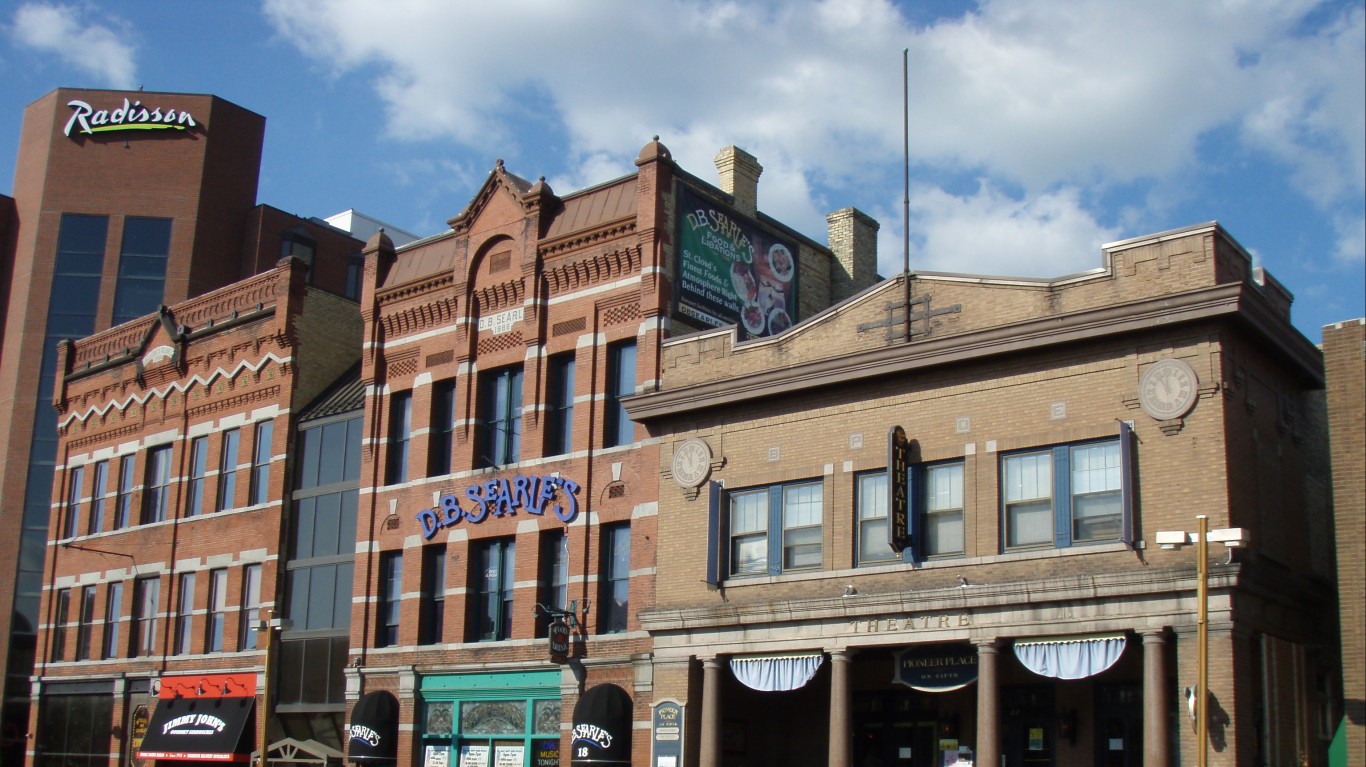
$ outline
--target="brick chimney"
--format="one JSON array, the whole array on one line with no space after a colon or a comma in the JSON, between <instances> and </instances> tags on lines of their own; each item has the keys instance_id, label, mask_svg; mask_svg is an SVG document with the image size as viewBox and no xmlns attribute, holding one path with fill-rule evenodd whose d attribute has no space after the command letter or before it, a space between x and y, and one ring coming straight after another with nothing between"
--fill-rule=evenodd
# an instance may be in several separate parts
<instances>
[{"instance_id":1,"label":"brick chimney","mask_svg":"<svg viewBox=\"0 0 1366 767\"><path fill-rule=\"evenodd\" d=\"M754 156L743 150L732 145L722 149L714 159L720 178L720 188L733 197L735 207L742 213L752 216L757 215L757 184L763 169Z\"/></svg>"},{"instance_id":2,"label":"brick chimney","mask_svg":"<svg viewBox=\"0 0 1366 767\"><path fill-rule=\"evenodd\" d=\"M827 215L829 247L836 257L831 266L831 299L835 302L841 301L878 282L877 267L877 234L880 227L878 221L853 207L833 212Z\"/></svg>"}]
</instances>

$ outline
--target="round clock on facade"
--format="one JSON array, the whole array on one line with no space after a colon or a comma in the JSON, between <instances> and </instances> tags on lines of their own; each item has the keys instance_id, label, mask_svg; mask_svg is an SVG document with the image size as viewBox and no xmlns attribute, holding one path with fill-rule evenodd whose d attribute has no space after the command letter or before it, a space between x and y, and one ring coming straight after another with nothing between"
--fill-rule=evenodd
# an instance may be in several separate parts
<instances>
[{"instance_id":1,"label":"round clock on facade","mask_svg":"<svg viewBox=\"0 0 1366 767\"><path fill-rule=\"evenodd\" d=\"M712 457L711 449L705 441L697 438L691 438L680 444L674 451L672 465L672 474L675 482L684 488L690 489L700 486L710 474Z\"/></svg>"},{"instance_id":2,"label":"round clock on facade","mask_svg":"<svg viewBox=\"0 0 1366 767\"><path fill-rule=\"evenodd\" d=\"M1183 416L1191 410L1198 395L1198 380L1196 374L1189 364L1177 359L1165 359L1152 364L1143 375L1140 382L1139 401L1144 411L1156 420L1171 420Z\"/></svg>"}]
</instances>

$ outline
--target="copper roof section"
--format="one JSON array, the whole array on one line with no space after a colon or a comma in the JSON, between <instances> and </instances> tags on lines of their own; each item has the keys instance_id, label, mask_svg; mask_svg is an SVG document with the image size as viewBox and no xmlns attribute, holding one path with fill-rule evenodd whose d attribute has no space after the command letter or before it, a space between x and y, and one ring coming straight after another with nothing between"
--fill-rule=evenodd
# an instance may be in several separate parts
<instances>
[{"instance_id":1,"label":"copper roof section","mask_svg":"<svg viewBox=\"0 0 1366 767\"><path fill-rule=\"evenodd\" d=\"M562 201L562 208L554 216L545 235L545 240L553 240L597 227L618 220L636 216L637 175L632 175L573 194Z\"/></svg>"}]
</instances>

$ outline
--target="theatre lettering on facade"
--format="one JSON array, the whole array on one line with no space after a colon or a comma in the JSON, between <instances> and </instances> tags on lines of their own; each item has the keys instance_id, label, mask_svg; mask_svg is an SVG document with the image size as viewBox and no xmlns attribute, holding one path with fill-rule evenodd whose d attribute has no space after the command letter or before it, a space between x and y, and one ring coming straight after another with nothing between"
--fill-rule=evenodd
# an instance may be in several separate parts
<instances>
[{"instance_id":1,"label":"theatre lettering on facade","mask_svg":"<svg viewBox=\"0 0 1366 767\"><path fill-rule=\"evenodd\" d=\"M683 709L683 752L689 765L998 765L1195 765L1197 741L1182 692L1197 680L1195 546L1159 547L1159 541L1188 541L1200 515L1238 549L1211 543L1209 605L1210 765L1322 763L1333 719L1334 658L1330 528L1316 394L1323 384L1322 356L1289 322L1291 296L1216 223L1108 244L1101 269L1050 281L922 273L890 279L773 337L749 340L730 327L664 341L662 387L627 400L628 412L662 442L655 605L640 620L654 642L654 699ZM672 741L655 736L658 754L676 753Z\"/></svg>"}]
</instances>

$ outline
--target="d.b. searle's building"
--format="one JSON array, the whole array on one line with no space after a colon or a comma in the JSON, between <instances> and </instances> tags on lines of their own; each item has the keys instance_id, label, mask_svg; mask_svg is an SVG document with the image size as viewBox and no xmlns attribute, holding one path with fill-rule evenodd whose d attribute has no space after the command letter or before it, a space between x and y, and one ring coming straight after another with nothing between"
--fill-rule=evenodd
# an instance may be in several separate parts
<instances>
[{"instance_id":1,"label":"d.b. searle's building","mask_svg":"<svg viewBox=\"0 0 1366 767\"><path fill-rule=\"evenodd\" d=\"M925 274L879 282L875 222L851 208L830 215L829 245L814 242L757 211L758 162L733 146L718 155L719 189L681 169L656 139L640 149L632 174L562 196L497 164L447 231L404 245L383 232L327 250L317 223L313 249L255 238L235 276L193 283L124 318L111 277L141 253L103 241L96 324L51 331L55 475L43 507L28 758L33 765L251 761L417 765L935 765L971 753L979 764L1190 764L1196 742L1179 693L1194 682L1196 564L1187 536L1200 514L1241 549L1211 552L1209 637L1212 764L1320 762L1336 702L1329 507L1316 390L1323 386L1322 358L1289 324L1290 297L1216 223L1107 246L1102 269L1049 282ZM61 157L66 122L90 121L79 151L144 153L163 169L179 167L178 140L192 140L207 159L232 134L171 95L60 92L40 121ZM104 139L124 98L192 115L202 132L161 129L156 140ZM69 202L52 227L94 215L127 218ZM194 239L187 274L209 245Z\"/></svg>"}]
</instances>

